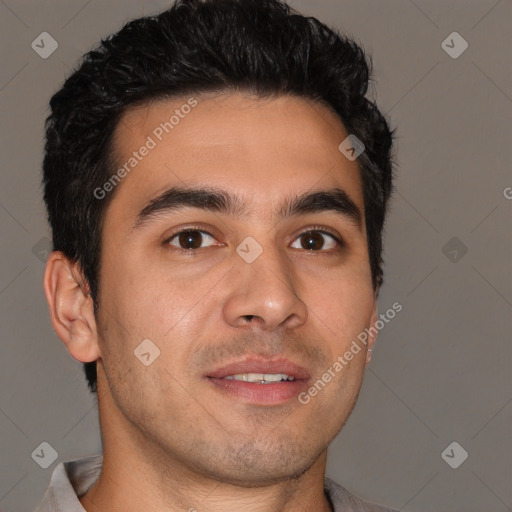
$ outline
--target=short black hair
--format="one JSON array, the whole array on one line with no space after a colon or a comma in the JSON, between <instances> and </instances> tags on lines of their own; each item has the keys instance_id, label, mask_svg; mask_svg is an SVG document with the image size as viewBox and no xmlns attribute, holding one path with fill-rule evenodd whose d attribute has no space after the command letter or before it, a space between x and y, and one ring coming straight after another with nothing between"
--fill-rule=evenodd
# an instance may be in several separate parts
<instances>
[{"instance_id":1,"label":"short black hair","mask_svg":"<svg viewBox=\"0 0 512 512\"><path fill-rule=\"evenodd\" d=\"M46 141L43 168L44 198L53 235L53 250L62 252L81 269L97 315L99 292L98 274L101 249L101 232L105 210L114 193L102 200L96 197L94 191L112 177L116 168L112 152L112 136L122 114L129 107L152 100L217 91L243 91L262 97L294 95L326 104L336 112L348 132L364 143L365 150L358 158L362 179L369 260L374 290L378 293L383 282L382 233L392 185L393 164L391 154L393 134L374 101L366 98L373 63L359 44L311 17L302 16L281 0L177 0L169 9L157 15L143 17L129 22L118 32L102 40L98 46L84 55L77 68L50 100L51 112L46 121ZM83 364L91 393L97 391L96 362Z\"/></svg>"}]
</instances>

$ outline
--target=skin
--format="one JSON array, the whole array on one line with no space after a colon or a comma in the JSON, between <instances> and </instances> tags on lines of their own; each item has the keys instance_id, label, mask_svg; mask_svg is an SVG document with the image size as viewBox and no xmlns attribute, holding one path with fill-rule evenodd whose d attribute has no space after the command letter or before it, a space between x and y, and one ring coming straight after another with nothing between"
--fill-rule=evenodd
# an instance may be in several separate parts
<instances>
[{"instance_id":1,"label":"skin","mask_svg":"<svg viewBox=\"0 0 512 512\"><path fill-rule=\"evenodd\" d=\"M372 286L365 231L363 192L357 161L348 161L337 148L348 135L339 118L326 106L290 96L264 100L240 93L196 96L199 104L123 179L107 209L102 234L99 311L95 319L91 297L81 289L79 269L60 252L51 253L43 281L54 327L72 356L80 362L97 361L99 413L104 457L103 471L97 483L80 500L87 512L111 510L192 511L331 511L323 492L327 447L345 423L357 399L369 354L365 347L307 406L294 399L282 405L257 406L222 394L203 378L205 372L246 354L270 355L280 354L309 369L314 383L348 348L357 335L377 320L376 293ZM131 230L138 213L148 201L172 185L211 185L239 195L253 210L244 218L190 208L162 214L141 229ZM188 99L174 98L127 110L115 131L115 153L121 166L145 141L148 134ZM285 196L334 187L342 187L363 212L363 230L332 211L279 219L274 215ZM194 257L174 252L175 247L164 242L175 230L197 223L214 238L203 238L203 247ZM326 249L308 250L301 248L299 235L314 225L332 229L346 242L340 249L328 235L322 236ZM147 337L159 348L160 356L149 366L142 365L132 351ZM236 253L237 246L250 235L264 248L262 254L250 265Z\"/></svg>"}]
</instances>

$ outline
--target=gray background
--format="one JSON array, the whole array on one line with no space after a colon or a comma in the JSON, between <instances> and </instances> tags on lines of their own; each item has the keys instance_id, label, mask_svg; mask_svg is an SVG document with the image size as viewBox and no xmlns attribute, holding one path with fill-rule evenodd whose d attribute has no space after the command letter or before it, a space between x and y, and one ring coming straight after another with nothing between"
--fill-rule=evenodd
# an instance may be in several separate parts
<instances>
[{"instance_id":1,"label":"gray background","mask_svg":"<svg viewBox=\"0 0 512 512\"><path fill-rule=\"evenodd\" d=\"M292 5L354 36L375 59L375 98L398 132L398 180L385 235L385 284L380 297L381 313L398 300L404 308L380 333L373 360L367 372L357 407L330 449L327 474L361 496L410 512L503 512L512 508L512 416L511 327L512 290L511 253L512 189L510 126L512 118L511 1L381 0L295 0ZM96 401L87 391L81 364L72 359L51 327L42 286L45 252L50 237L41 198L40 177L44 122L49 98L85 50L132 18L169 6L169 1L26 1L0 0L1 55L0 98L2 117L0 196L0 305L2 344L0 402L0 509L5 512L28 511L39 501L58 462L101 452ZM58 451L58 458L48 469L39 468L30 455L45 440ZM45 30L60 44L52 55L44 60L30 47L33 40ZM461 466L453 470L440 455L451 442L457 441L470 455ZM470 45L456 60L445 52L440 43L456 30Z\"/></svg>"}]
</instances>

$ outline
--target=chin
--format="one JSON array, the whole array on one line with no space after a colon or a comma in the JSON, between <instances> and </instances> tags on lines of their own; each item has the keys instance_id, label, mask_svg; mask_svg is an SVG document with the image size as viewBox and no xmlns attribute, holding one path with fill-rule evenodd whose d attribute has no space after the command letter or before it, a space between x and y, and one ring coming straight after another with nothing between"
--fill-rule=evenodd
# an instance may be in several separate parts
<instances>
[{"instance_id":1,"label":"chin","mask_svg":"<svg viewBox=\"0 0 512 512\"><path fill-rule=\"evenodd\" d=\"M226 484L250 488L263 487L292 479L298 479L312 466L325 451L326 447L318 447L315 451L314 447L306 447L302 444L276 444L272 450L262 448L257 441L250 441L233 451L223 450L221 455L217 453L208 457L208 461L217 461L215 467L202 468L202 472L198 467L200 472L207 473L210 478Z\"/></svg>"}]
</instances>

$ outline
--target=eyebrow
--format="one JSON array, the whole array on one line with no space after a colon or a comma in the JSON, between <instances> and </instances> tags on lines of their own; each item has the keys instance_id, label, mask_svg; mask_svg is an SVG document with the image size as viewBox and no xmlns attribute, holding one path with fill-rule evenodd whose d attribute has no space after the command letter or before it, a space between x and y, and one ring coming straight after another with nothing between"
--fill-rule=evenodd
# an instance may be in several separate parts
<instances>
[{"instance_id":1,"label":"eyebrow","mask_svg":"<svg viewBox=\"0 0 512 512\"><path fill-rule=\"evenodd\" d=\"M148 202L148 204L138 213L136 221L130 230L135 230L144 226L164 214L181 210L187 208L195 208L240 218L247 218L253 209L250 205L245 204L239 196L215 187L193 187L173 186ZM319 190L285 198L277 213L278 219L314 213L334 212L353 224L361 231L362 227L362 214L360 209L343 189L336 187L325 190Z\"/></svg>"}]
</instances>

